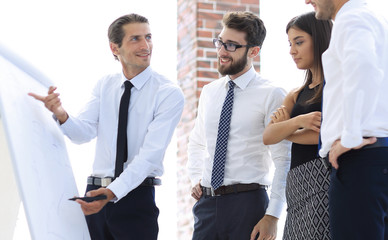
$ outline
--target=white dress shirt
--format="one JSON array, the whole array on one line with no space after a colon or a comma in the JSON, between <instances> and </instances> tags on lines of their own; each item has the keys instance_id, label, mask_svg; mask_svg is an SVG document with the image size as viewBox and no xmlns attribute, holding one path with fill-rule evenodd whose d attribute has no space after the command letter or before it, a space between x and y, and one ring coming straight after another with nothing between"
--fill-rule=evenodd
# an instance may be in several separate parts
<instances>
[{"instance_id":1,"label":"white dress shirt","mask_svg":"<svg viewBox=\"0 0 388 240\"><path fill-rule=\"evenodd\" d=\"M149 68L130 80L134 86L131 90L127 133L128 139L128 159L124 166L124 172L108 186L119 200L139 185L147 177L161 176L164 170L162 161L167 147L183 110L184 100L182 92L178 86ZM61 127L62 131L75 143L85 143L97 136L95 158L93 166L93 175L100 177L114 176L115 165L119 106L121 97L124 91L125 75L121 74L109 75L101 79L94 88L91 99L76 118L71 116Z\"/></svg>"},{"instance_id":2,"label":"white dress shirt","mask_svg":"<svg viewBox=\"0 0 388 240\"><path fill-rule=\"evenodd\" d=\"M268 81L263 79L253 68L233 81L236 85L234 91L234 103L232 113L226 158L225 173L223 185L230 185L240 183L258 183L264 185L272 185L272 191L268 208L266 213L276 217L280 216L285 200L285 192L286 178L290 165L290 143L285 141L269 147L264 145L262 139L265 126L271 121L270 117L282 103L286 93L281 89L270 85ZM231 79L227 76L205 85L199 100L198 113L194 128L191 133L188 148L188 171L193 186L201 181L201 186L210 187L212 169L220 115L221 111L228 89L228 81ZM270 176L270 169L273 160L276 168L273 181Z\"/></svg>"},{"instance_id":3,"label":"white dress shirt","mask_svg":"<svg viewBox=\"0 0 388 240\"><path fill-rule=\"evenodd\" d=\"M344 4L337 14L335 20L330 43L328 50L323 55L323 66L326 83L323 93L323 118L321 130L322 141L321 156L326 156L335 140L340 139L343 147L352 148L361 144L363 137L388 137L388 22L370 11L364 1L352 0Z\"/></svg>"}]
</instances>

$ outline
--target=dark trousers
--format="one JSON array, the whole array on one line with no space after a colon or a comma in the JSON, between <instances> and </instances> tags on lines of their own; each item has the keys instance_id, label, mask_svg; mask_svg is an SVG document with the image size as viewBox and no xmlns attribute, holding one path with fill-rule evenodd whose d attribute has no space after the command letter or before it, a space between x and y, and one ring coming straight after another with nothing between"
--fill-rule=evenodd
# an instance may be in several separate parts
<instances>
[{"instance_id":1,"label":"dark trousers","mask_svg":"<svg viewBox=\"0 0 388 240\"><path fill-rule=\"evenodd\" d=\"M388 148L375 148L369 149L352 150L346 153L339 158L339 170L332 169L331 178L331 184L329 192L329 207L331 234L333 240L364 240L368 239L375 240L381 240L388 239Z\"/></svg>"},{"instance_id":2,"label":"dark trousers","mask_svg":"<svg viewBox=\"0 0 388 240\"><path fill-rule=\"evenodd\" d=\"M193 206L194 222L195 220L194 227L193 240L236 240L249 239L252 231L254 227L264 215L268 204L268 196L265 189L260 189L252 191L214 197L201 197L199 201Z\"/></svg>"},{"instance_id":3,"label":"dark trousers","mask_svg":"<svg viewBox=\"0 0 388 240\"><path fill-rule=\"evenodd\" d=\"M159 214L159 210L156 206L155 201L155 191L154 187L145 186L141 186L128 193L128 195L121 199L116 203L109 202L100 212L92 215L86 216L86 219L91 237L92 240L156 240L158 233L158 226L157 219ZM88 185L86 191L97 189L97 186Z\"/></svg>"}]
</instances>

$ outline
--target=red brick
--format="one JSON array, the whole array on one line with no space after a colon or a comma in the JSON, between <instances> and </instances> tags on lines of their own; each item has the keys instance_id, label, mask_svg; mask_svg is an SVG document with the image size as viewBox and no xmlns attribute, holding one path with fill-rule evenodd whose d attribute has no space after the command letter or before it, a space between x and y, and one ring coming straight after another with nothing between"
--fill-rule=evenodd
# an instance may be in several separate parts
<instances>
[{"instance_id":1,"label":"red brick","mask_svg":"<svg viewBox=\"0 0 388 240\"><path fill-rule=\"evenodd\" d=\"M222 28L222 24L221 20L206 20L205 23L204 27L210 29L217 30L215 29L220 29Z\"/></svg>"},{"instance_id":2,"label":"red brick","mask_svg":"<svg viewBox=\"0 0 388 240\"><path fill-rule=\"evenodd\" d=\"M228 12L226 11L244 11L246 10L246 6L237 5L221 3L217 3L216 8L216 10Z\"/></svg>"},{"instance_id":3,"label":"red brick","mask_svg":"<svg viewBox=\"0 0 388 240\"><path fill-rule=\"evenodd\" d=\"M197 72L197 77L204 78L217 79L218 77L218 72L210 71L206 71L200 70L198 71Z\"/></svg>"},{"instance_id":4,"label":"red brick","mask_svg":"<svg viewBox=\"0 0 388 240\"><path fill-rule=\"evenodd\" d=\"M196 93L198 100L200 98L201 90L197 90Z\"/></svg>"},{"instance_id":5,"label":"red brick","mask_svg":"<svg viewBox=\"0 0 388 240\"><path fill-rule=\"evenodd\" d=\"M204 24L203 25L203 20L201 19L202 20L197 20L197 27L199 28L203 28Z\"/></svg>"},{"instance_id":6,"label":"red brick","mask_svg":"<svg viewBox=\"0 0 388 240\"><path fill-rule=\"evenodd\" d=\"M197 63L197 67L200 68L210 68L211 66L211 62L209 61L199 61L198 59Z\"/></svg>"},{"instance_id":7,"label":"red brick","mask_svg":"<svg viewBox=\"0 0 388 240\"><path fill-rule=\"evenodd\" d=\"M204 55L204 50L202 49L197 49L197 57L203 57Z\"/></svg>"},{"instance_id":8,"label":"red brick","mask_svg":"<svg viewBox=\"0 0 388 240\"><path fill-rule=\"evenodd\" d=\"M209 81L198 81L197 84L198 89L199 88L204 88L202 87L209 83L211 82Z\"/></svg>"},{"instance_id":9,"label":"red brick","mask_svg":"<svg viewBox=\"0 0 388 240\"><path fill-rule=\"evenodd\" d=\"M239 2L239 0L220 0L216 1L217 3L217 4L221 2L222 3L229 3L238 4Z\"/></svg>"},{"instance_id":10,"label":"red brick","mask_svg":"<svg viewBox=\"0 0 388 240\"><path fill-rule=\"evenodd\" d=\"M202 11L198 12L198 17L199 19L208 20L222 20L223 16L223 14L214 13L210 12L205 12Z\"/></svg>"},{"instance_id":11,"label":"red brick","mask_svg":"<svg viewBox=\"0 0 388 240\"><path fill-rule=\"evenodd\" d=\"M207 51L206 53L206 57L209 58L217 58L217 53L215 52L211 52Z\"/></svg>"},{"instance_id":12,"label":"red brick","mask_svg":"<svg viewBox=\"0 0 388 240\"><path fill-rule=\"evenodd\" d=\"M254 4L259 5L259 2L261 1L257 0L240 0L241 2L241 4Z\"/></svg>"},{"instance_id":13,"label":"red brick","mask_svg":"<svg viewBox=\"0 0 388 240\"><path fill-rule=\"evenodd\" d=\"M197 36L199 37L203 37L212 38L213 34L211 31L199 30L197 32Z\"/></svg>"},{"instance_id":14,"label":"red brick","mask_svg":"<svg viewBox=\"0 0 388 240\"><path fill-rule=\"evenodd\" d=\"M257 5L250 5L248 9L250 11L260 16L260 10L259 5L255 6Z\"/></svg>"},{"instance_id":15,"label":"red brick","mask_svg":"<svg viewBox=\"0 0 388 240\"><path fill-rule=\"evenodd\" d=\"M216 69L218 68L218 63L219 62L215 61L213 63L213 68Z\"/></svg>"},{"instance_id":16,"label":"red brick","mask_svg":"<svg viewBox=\"0 0 388 240\"><path fill-rule=\"evenodd\" d=\"M198 47L210 48L214 48L214 47L213 43L211 39L207 40L209 41L203 40L198 40L197 43Z\"/></svg>"},{"instance_id":17,"label":"red brick","mask_svg":"<svg viewBox=\"0 0 388 240\"><path fill-rule=\"evenodd\" d=\"M199 2L197 5L198 10L206 9L209 10L213 10L214 4L210 3L203 3Z\"/></svg>"}]
</instances>

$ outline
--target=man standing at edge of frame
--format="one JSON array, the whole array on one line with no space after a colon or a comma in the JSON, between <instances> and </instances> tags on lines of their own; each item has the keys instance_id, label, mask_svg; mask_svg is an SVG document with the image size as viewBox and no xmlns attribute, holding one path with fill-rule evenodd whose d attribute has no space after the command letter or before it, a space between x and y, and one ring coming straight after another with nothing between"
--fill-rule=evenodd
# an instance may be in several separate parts
<instances>
[{"instance_id":1,"label":"man standing at edge of frame","mask_svg":"<svg viewBox=\"0 0 388 240\"><path fill-rule=\"evenodd\" d=\"M322 124L321 128L322 144L320 155L328 159L332 166L331 171L331 181L329 193L329 208L331 235L333 240L360 239L388 239L388 120L388 20L370 10L364 0L305 0L305 4L310 4L315 8L317 19L330 19L334 21L331 40L328 50L322 56L323 67L326 82L323 92Z\"/></svg>"}]
</instances>

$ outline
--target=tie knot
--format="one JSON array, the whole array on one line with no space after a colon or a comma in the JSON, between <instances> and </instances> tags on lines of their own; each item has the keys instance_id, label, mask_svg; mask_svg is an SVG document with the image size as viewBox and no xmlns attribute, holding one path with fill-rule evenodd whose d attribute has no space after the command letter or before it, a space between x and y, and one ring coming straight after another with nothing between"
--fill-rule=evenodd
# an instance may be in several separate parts
<instances>
[{"instance_id":1,"label":"tie knot","mask_svg":"<svg viewBox=\"0 0 388 240\"><path fill-rule=\"evenodd\" d=\"M125 87L126 90L130 89L134 86L133 85L130 81L126 80L124 83Z\"/></svg>"},{"instance_id":2,"label":"tie knot","mask_svg":"<svg viewBox=\"0 0 388 240\"><path fill-rule=\"evenodd\" d=\"M231 79L228 83L229 85L229 89L234 88L235 84Z\"/></svg>"}]
</instances>

